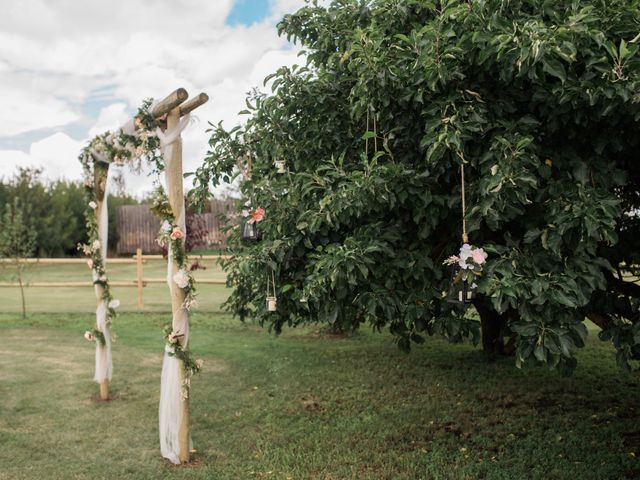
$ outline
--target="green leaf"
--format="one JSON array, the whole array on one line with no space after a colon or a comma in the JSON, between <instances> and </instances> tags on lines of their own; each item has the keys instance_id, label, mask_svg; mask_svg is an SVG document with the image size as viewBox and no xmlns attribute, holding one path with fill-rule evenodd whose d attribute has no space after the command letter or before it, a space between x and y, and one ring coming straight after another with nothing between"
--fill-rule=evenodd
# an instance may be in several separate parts
<instances>
[{"instance_id":1,"label":"green leaf","mask_svg":"<svg viewBox=\"0 0 640 480\"><path fill-rule=\"evenodd\" d=\"M566 72L564 67L562 63L558 60L549 58L545 58L542 63L543 63L543 70L553 76L561 80L563 84L566 80Z\"/></svg>"}]
</instances>

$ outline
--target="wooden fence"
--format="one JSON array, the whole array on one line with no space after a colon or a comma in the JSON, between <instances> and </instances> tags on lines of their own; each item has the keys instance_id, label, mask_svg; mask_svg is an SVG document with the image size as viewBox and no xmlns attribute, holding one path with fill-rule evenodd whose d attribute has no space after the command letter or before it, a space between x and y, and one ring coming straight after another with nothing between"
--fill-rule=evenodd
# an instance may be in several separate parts
<instances>
[{"instance_id":1,"label":"wooden fence","mask_svg":"<svg viewBox=\"0 0 640 480\"><path fill-rule=\"evenodd\" d=\"M116 250L119 255L135 253L137 248L141 248L144 253L161 253L161 249L156 240L160 226L160 221L151 211L149 205L127 205L117 207L116 213L117 221L118 241ZM234 205L234 200L211 200L210 205L210 212L198 215L204 220L208 231L203 247L226 248L226 237L219 219L220 215L230 210Z\"/></svg>"},{"instance_id":2,"label":"wooden fence","mask_svg":"<svg viewBox=\"0 0 640 480\"><path fill-rule=\"evenodd\" d=\"M138 310L144 308L143 289L150 284L158 284L167 283L167 278L144 278L144 264L149 260L156 260L165 258L161 255L142 255L142 249L138 248L135 255L131 258L109 258L106 265L115 264L136 264L136 278L128 281L110 281L109 286L128 287L137 287L137 301ZM88 259L78 258L25 258L18 261L20 263L27 264L50 265L66 265L81 264L86 265ZM79 287L92 287L94 284L90 281L69 281L65 282L24 282L24 287L60 288ZM197 280L197 284L225 285L227 280L205 279ZM199 255L190 258L196 259L209 260L213 260L229 257L222 255ZM0 287L20 287L19 282L0 282ZM0 263L15 263L14 259L0 259Z\"/></svg>"}]
</instances>

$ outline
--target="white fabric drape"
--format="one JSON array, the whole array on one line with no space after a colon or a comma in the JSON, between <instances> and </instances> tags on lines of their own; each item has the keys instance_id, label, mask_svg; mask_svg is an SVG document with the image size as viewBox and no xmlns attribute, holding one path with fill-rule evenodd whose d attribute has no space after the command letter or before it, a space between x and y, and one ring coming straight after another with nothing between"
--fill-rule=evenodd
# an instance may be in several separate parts
<instances>
[{"instance_id":1,"label":"white fabric drape","mask_svg":"<svg viewBox=\"0 0 640 480\"><path fill-rule=\"evenodd\" d=\"M159 409L159 429L161 453L163 457L175 464L180 464L179 453L180 453L179 434L182 417L183 387L184 375L181 361L168 354L173 350L166 345L164 355L161 379L161 387ZM174 146L181 141L180 135L189 123L189 115L185 115L174 128L164 133L159 128L156 132L160 140L161 147L166 166L165 171L165 178L168 192L172 189L172 182L177 181L182 182L182 175L178 178L171 178L170 173L172 169L173 153ZM188 344L189 334L189 318L188 311L182 306L173 312L172 321L172 328L174 332L182 334L179 341L185 348ZM172 279L176 269L174 264L171 246L169 246L168 256L167 281L172 298L178 295L184 300L184 294ZM185 210L183 202L179 212L173 212L178 226L184 234L183 241L186 237ZM191 448L191 439L188 440Z\"/></svg>"},{"instance_id":2,"label":"white fabric drape","mask_svg":"<svg viewBox=\"0 0 640 480\"><path fill-rule=\"evenodd\" d=\"M100 285L95 285L95 290L98 301L96 312L96 328L104 334L105 344L103 347L100 342L96 341L95 367L94 382L101 383L107 380L111 380L113 371L111 347L111 335L107 324L108 302L102 299L104 288ZM96 212L98 216L98 234L100 245L100 250L103 263L106 268L108 236L108 212L107 207L108 187L108 183L105 179L105 185L103 198L98 198ZM94 281L99 280L94 270L93 275Z\"/></svg>"}]
</instances>

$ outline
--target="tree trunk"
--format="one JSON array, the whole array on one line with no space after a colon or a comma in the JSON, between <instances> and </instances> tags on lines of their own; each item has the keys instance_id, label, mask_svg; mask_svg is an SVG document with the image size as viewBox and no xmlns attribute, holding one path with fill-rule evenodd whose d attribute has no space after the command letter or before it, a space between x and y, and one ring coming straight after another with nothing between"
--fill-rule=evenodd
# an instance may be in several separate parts
<instances>
[{"instance_id":1,"label":"tree trunk","mask_svg":"<svg viewBox=\"0 0 640 480\"><path fill-rule=\"evenodd\" d=\"M484 352L488 356L489 360L493 360L496 356L505 354L505 348L503 336L504 318L494 310L480 301L475 304L476 309L480 315L481 323L482 343Z\"/></svg>"},{"instance_id":2,"label":"tree trunk","mask_svg":"<svg viewBox=\"0 0 640 480\"><path fill-rule=\"evenodd\" d=\"M26 320L26 305L24 291L23 279L22 272L22 264L21 266L18 260L17 268L18 276L18 280L21 294L22 308L22 318Z\"/></svg>"}]
</instances>

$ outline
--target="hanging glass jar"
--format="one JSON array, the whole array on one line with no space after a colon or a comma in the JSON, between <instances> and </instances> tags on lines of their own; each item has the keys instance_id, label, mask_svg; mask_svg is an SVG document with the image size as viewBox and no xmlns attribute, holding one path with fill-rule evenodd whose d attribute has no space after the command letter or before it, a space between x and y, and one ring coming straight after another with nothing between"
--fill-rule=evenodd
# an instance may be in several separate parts
<instances>
[{"instance_id":1,"label":"hanging glass jar","mask_svg":"<svg viewBox=\"0 0 640 480\"><path fill-rule=\"evenodd\" d=\"M240 237L241 241L247 242L258 241L258 233L257 226L255 222L251 222L251 224L249 220L243 220L241 227L241 235Z\"/></svg>"},{"instance_id":2,"label":"hanging glass jar","mask_svg":"<svg viewBox=\"0 0 640 480\"><path fill-rule=\"evenodd\" d=\"M267 280L267 289L266 304L268 312L273 312L277 311L277 300L275 282L275 275L273 270L271 270L271 284L272 290L270 290L270 280L268 275Z\"/></svg>"},{"instance_id":3,"label":"hanging glass jar","mask_svg":"<svg viewBox=\"0 0 640 480\"><path fill-rule=\"evenodd\" d=\"M282 174L286 173L286 161L284 160L277 160L274 162L277 170L277 173Z\"/></svg>"},{"instance_id":4,"label":"hanging glass jar","mask_svg":"<svg viewBox=\"0 0 640 480\"><path fill-rule=\"evenodd\" d=\"M257 226L258 223L263 220L266 211L262 208L257 208L255 211L250 213L247 209L243 211L243 215L244 219L241 225L241 230L240 237L241 241L245 241L250 242L259 240L259 232Z\"/></svg>"},{"instance_id":5,"label":"hanging glass jar","mask_svg":"<svg viewBox=\"0 0 640 480\"><path fill-rule=\"evenodd\" d=\"M471 302L475 296L474 290L467 280L463 280L463 271L458 265L453 265L451 268L451 275L448 293L446 300L450 303L466 304Z\"/></svg>"}]
</instances>

